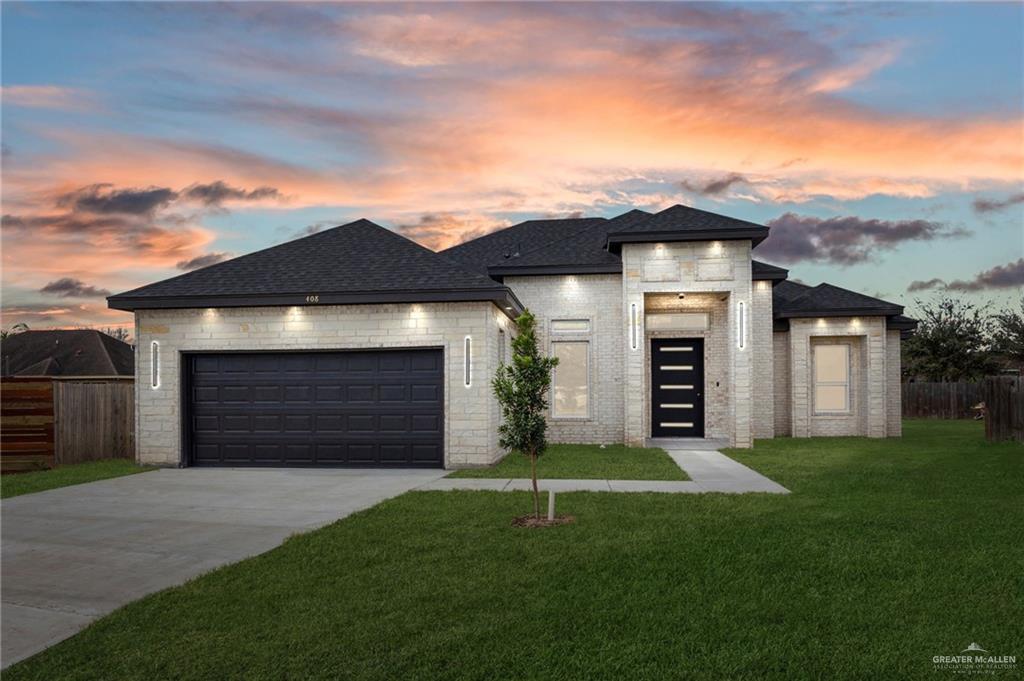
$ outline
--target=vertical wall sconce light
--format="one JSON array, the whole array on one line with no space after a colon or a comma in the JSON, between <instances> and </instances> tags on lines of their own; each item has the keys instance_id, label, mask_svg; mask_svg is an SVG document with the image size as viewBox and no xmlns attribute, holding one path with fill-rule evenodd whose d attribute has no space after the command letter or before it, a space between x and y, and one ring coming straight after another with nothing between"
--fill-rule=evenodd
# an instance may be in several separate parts
<instances>
[{"instance_id":1,"label":"vertical wall sconce light","mask_svg":"<svg viewBox=\"0 0 1024 681\"><path fill-rule=\"evenodd\" d=\"M746 333L747 322L746 317L746 307L745 302L741 301L737 303L737 340L738 348L741 350L745 349Z\"/></svg>"},{"instance_id":2,"label":"vertical wall sconce light","mask_svg":"<svg viewBox=\"0 0 1024 681\"><path fill-rule=\"evenodd\" d=\"M158 389L160 385L160 370L159 366L160 360L160 352L159 343L156 341L152 341L151 346L151 389Z\"/></svg>"},{"instance_id":3,"label":"vertical wall sconce light","mask_svg":"<svg viewBox=\"0 0 1024 681\"><path fill-rule=\"evenodd\" d=\"M630 309L631 349L635 351L639 346L639 340L638 333L639 335L638 322L638 307L636 303L632 303Z\"/></svg>"},{"instance_id":4,"label":"vertical wall sconce light","mask_svg":"<svg viewBox=\"0 0 1024 681\"><path fill-rule=\"evenodd\" d=\"M471 370L472 340L470 336L466 336L464 342L464 384L467 388L471 387Z\"/></svg>"}]
</instances>

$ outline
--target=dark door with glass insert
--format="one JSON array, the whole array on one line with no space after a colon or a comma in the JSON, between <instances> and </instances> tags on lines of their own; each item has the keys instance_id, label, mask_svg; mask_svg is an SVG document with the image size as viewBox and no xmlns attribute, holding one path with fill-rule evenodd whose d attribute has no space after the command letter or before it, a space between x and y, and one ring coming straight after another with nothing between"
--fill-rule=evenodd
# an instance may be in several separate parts
<instances>
[{"instance_id":1,"label":"dark door with glass insert","mask_svg":"<svg viewBox=\"0 0 1024 681\"><path fill-rule=\"evenodd\" d=\"M704 437L704 339L652 339L651 344L651 433L652 437Z\"/></svg>"}]
</instances>

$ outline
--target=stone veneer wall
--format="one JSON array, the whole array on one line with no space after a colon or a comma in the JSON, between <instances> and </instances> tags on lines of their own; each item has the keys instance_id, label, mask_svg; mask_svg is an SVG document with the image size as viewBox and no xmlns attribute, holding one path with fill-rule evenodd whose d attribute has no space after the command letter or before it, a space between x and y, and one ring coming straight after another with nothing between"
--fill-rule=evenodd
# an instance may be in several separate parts
<instances>
[{"instance_id":1,"label":"stone veneer wall","mask_svg":"<svg viewBox=\"0 0 1024 681\"><path fill-rule=\"evenodd\" d=\"M404 347L441 347L445 353L445 466L487 465L501 456L497 443L497 409L489 384L496 368L498 329L505 317L489 302L372 305L141 310L136 313L136 404L137 458L140 463L178 466L181 462L181 436L180 352L196 351L338 350ZM150 347L153 340L160 343L160 386L156 389L150 388ZM464 336L472 336L471 387L465 387L463 378Z\"/></svg>"},{"instance_id":2,"label":"stone veneer wall","mask_svg":"<svg viewBox=\"0 0 1024 681\"><path fill-rule=\"evenodd\" d=\"M750 316L751 324L751 342L753 357L752 413L754 438L773 438L775 434L775 420L774 379L775 371L773 333L772 286L770 281L755 281L753 285L753 303Z\"/></svg>"},{"instance_id":3,"label":"stone veneer wall","mask_svg":"<svg viewBox=\"0 0 1024 681\"><path fill-rule=\"evenodd\" d=\"M791 403L792 397L790 380L791 376L790 357L790 337L788 331L773 332L774 396L774 437L791 436Z\"/></svg>"},{"instance_id":4,"label":"stone veneer wall","mask_svg":"<svg viewBox=\"0 0 1024 681\"><path fill-rule=\"evenodd\" d=\"M729 341L723 350L729 353L729 395L728 439L731 446L748 447L752 445L752 359L753 335L748 330L745 350L737 349L736 318L737 303L743 301L748 309L748 323L752 314L751 241L724 241L662 244L650 243L622 244L623 275L621 335L624 349L625 435L628 444L640 446L650 435L645 414L650 387L647 371L647 346L644 320L645 298L647 293L714 292L728 295L726 327ZM631 348L630 305L638 306L640 345L635 351Z\"/></svg>"},{"instance_id":5,"label":"stone veneer wall","mask_svg":"<svg viewBox=\"0 0 1024 681\"><path fill-rule=\"evenodd\" d=\"M551 320L585 319L590 321L590 331L585 333L558 333L557 340L580 340L589 342L590 416L584 419L555 419L548 415L548 438L553 443L622 443L624 436L624 394L622 378L623 364L622 305L621 276L617 274L596 274L592 275L524 276L504 278L504 282L537 318L539 347L550 354L553 337L551 330Z\"/></svg>"},{"instance_id":6,"label":"stone veneer wall","mask_svg":"<svg viewBox=\"0 0 1024 681\"><path fill-rule=\"evenodd\" d=\"M813 414L813 390L811 393L812 411L809 434L813 436L858 436L866 433L866 413L867 399L864 346L862 337L841 337L815 336L810 339L812 367L808 374L813 377L813 349L816 345L833 344L846 344L850 346L850 412L846 414Z\"/></svg>"},{"instance_id":7,"label":"stone veneer wall","mask_svg":"<svg viewBox=\"0 0 1024 681\"><path fill-rule=\"evenodd\" d=\"M888 395L886 400L887 418L886 434L890 437L900 437L902 433L902 414L901 339L899 330L887 331L886 352L887 383Z\"/></svg>"},{"instance_id":8,"label":"stone veneer wall","mask_svg":"<svg viewBox=\"0 0 1024 681\"><path fill-rule=\"evenodd\" d=\"M881 317L844 318L790 319L791 397L791 434L795 437L806 437L814 435L848 434L848 423L832 428L833 419L828 416L814 416L812 412L812 389L811 341L815 338L825 337L858 338L862 350L858 353L863 369L863 396L852 403L858 412L857 434L872 437L886 437L888 416L886 403L888 395L886 360L887 356L885 319ZM844 432L830 432L840 429Z\"/></svg>"}]
</instances>

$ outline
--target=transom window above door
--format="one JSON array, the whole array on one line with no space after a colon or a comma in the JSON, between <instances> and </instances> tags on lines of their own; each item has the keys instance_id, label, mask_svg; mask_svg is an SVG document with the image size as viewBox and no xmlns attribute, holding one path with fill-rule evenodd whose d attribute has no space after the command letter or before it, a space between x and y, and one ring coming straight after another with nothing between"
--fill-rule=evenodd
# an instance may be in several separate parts
<instances>
[{"instance_id":1,"label":"transom window above door","mask_svg":"<svg viewBox=\"0 0 1024 681\"><path fill-rule=\"evenodd\" d=\"M551 321L551 330L553 334L570 333L588 333L590 330L590 323L588 319L560 319Z\"/></svg>"}]
</instances>

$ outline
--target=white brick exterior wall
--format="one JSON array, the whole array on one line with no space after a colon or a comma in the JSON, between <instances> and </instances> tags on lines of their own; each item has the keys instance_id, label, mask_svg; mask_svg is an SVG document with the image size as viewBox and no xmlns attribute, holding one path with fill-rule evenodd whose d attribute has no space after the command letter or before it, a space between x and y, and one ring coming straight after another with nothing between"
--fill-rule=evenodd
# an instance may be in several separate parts
<instances>
[{"instance_id":1,"label":"white brick exterior wall","mask_svg":"<svg viewBox=\"0 0 1024 681\"><path fill-rule=\"evenodd\" d=\"M787 437L792 435L791 392L790 337L788 332L773 332L773 344L774 388L773 395L775 404L774 411L774 437Z\"/></svg>"},{"instance_id":2,"label":"white brick exterior wall","mask_svg":"<svg viewBox=\"0 0 1024 681\"><path fill-rule=\"evenodd\" d=\"M437 347L445 350L445 467L489 464L500 456L497 443L498 410L489 385L497 365L499 327L508 325L508 319L490 302L471 303L436 303L383 305L234 308L165 310L141 310L136 313L136 400L138 461L149 464L178 465L181 461L181 396L180 391L181 353L190 351L289 350L334 350L409 347ZM160 343L160 386L156 389L150 388L150 347L153 340ZM465 335L472 336L471 387L464 386L463 366Z\"/></svg>"},{"instance_id":3,"label":"white brick exterior wall","mask_svg":"<svg viewBox=\"0 0 1024 681\"><path fill-rule=\"evenodd\" d=\"M727 301L724 324L727 344L709 343L711 352L726 352L727 378L723 384L728 390L727 436L730 446L749 447L752 443L753 335L751 331L752 308L751 243L747 241L623 244L623 313L622 335L626 349L624 362L625 404L625 433L627 444L642 444L650 434L648 410L649 406L650 383L647 357L650 339L643 320L649 293L717 293ZM639 309L642 341L636 350L630 349L630 309L632 304ZM742 351L738 346L736 314L741 301L747 310L747 336ZM705 364L713 364L714 356L708 356Z\"/></svg>"},{"instance_id":4,"label":"white brick exterior wall","mask_svg":"<svg viewBox=\"0 0 1024 681\"><path fill-rule=\"evenodd\" d=\"M901 343L900 332L896 330L891 330L886 332L886 362L888 394L886 400L887 417L886 434L890 437L901 437L902 429Z\"/></svg>"},{"instance_id":5,"label":"white brick exterior wall","mask_svg":"<svg viewBox=\"0 0 1024 681\"><path fill-rule=\"evenodd\" d=\"M753 285L753 303L751 311L751 342L753 357L753 375L752 398L753 438L769 438L775 437L774 362L774 353L772 307L772 286L770 281L755 281Z\"/></svg>"},{"instance_id":6,"label":"white brick exterior wall","mask_svg":"<svg viewBox=\"0 0 1024 681\"><path fill-rule=\"evenodd\" d=\"M816 435L865 435L871 437L885 437L889 427L887 422L891 417L886 405L887 399L891 399L887 383L889 374L887 368L887 334L884 317L863 317L856 318L791 319L790 324L791 428L793 437L806 437ZM850 342L856 347L851 356L855 396L852 402L854 413L846 419L813 414L812 395L812 363L811 344L822 338L835 338Z\"/></svg>"},{"instance_id":7,"label":"white brick exterior wall","mask_svg":"<svg viewBox=\"0 0 1024 681\"><path fill-rule=\"evenodd\" d=\"M583 340L589 343L589 392L590 416L584 419L554 419L549 409L548 426L549 441L557 443L621 443L624 437L623 414L622 356L623 352L621 275L616 274L506 277L503 282L511 288L518 298L537 318L539 348L550 355L552 340ZM568 319L587 319L591 330L585 333L561 333L554 336L551 332L551 321Z\"/></svg>"},{"instance_id":8,"label":"white brick exterior wall","mask_svg":"<svg viewBox=\"0 0 1024 681\"><path fill-rule=\"evenodd\" d=\"M705 341L705 389L706 437L727 440L732 446L749 447L753 438L824 435L900 436L901 430L899 331L887 331L882 317L792 319L789 332L772 332L771 284L751 281L749 242L696 243L680 244L623 244L624 274L510 277L504 281L537 317L540 347L550 353L552 319L587 319L591 327L586 333L558 334L558 338L589 341L590 417L577 420L548 418L551 442L642 444L650 435L650 340L655 337L702 337ZM502 356L510 360L513 323L491 302L376 305L146 310L136 312L136 399L138 460L143 463L177 466L181 461L180 353L194 351L295 350L335 350L405 347L436 347L445 350L445 467L488 465L503 455L498 444L499 408L489 385ZM852 412L840 417L813 414L811 345L837 339L851 344ZM704 311L709 315L709 329L702 331L647 331L644 313L660 311ZM160 342L160 386L150 388L150 343ZM473 337L472 385L463 386L464 336ZM737 302L747 307L747 338L744 349L738 348ZM638 349L631 349L630 305L638 309Z\"/></svg>"}]
</instances>

